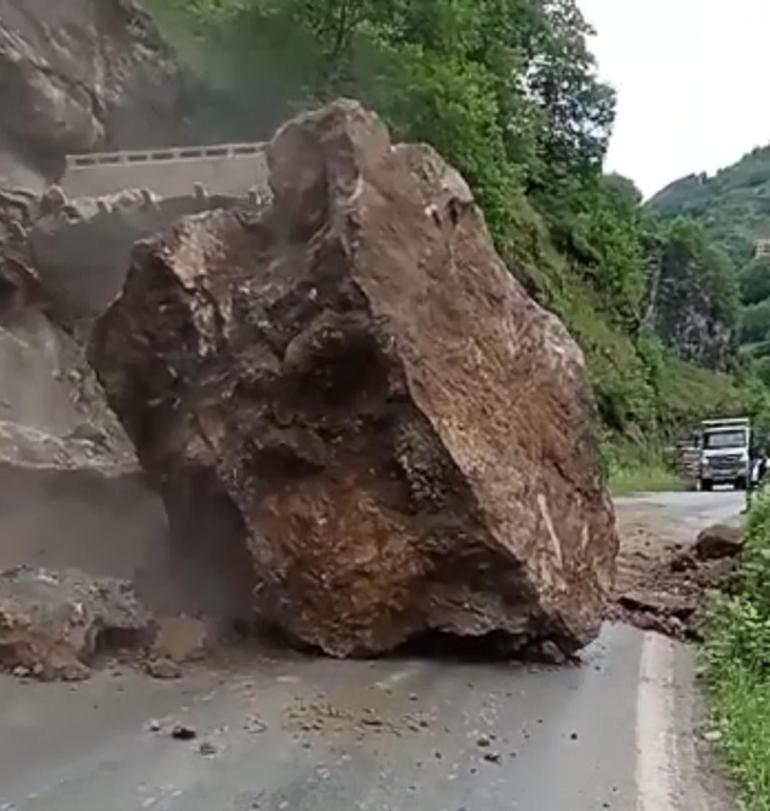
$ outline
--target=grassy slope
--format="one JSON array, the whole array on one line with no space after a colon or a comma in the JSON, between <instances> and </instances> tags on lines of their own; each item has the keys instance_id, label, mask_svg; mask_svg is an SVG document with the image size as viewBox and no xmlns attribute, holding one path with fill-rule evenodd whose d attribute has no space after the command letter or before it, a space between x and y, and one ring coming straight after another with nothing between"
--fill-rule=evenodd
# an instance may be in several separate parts
<instances>
[{"instance_id":1,"label":"grassy slope","mask_svg":"<svg viewBox=\"0 0 770 811\"><path fill-rule=\"evenodd\" d=\"M770 811L770 494L767 490L755 502L750 515L748 551L744 557L743 568L734 593L717 607L711 622L704 651L708 683L716 721L722 734L719 744L730 766L743 789L746 808L750 811Z\"/></svg>"}]
</instances>

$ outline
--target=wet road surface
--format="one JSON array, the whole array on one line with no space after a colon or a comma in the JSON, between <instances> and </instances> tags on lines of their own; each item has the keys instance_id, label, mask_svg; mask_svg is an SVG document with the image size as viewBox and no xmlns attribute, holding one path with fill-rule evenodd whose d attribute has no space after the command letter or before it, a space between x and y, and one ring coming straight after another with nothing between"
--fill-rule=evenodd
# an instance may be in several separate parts
<instances>
[{"instance_id":1,"label":"wet road surface","mask_svg":"<svg viewBox=\"0 0 770 811\"><path fill-rule=\"evenodd\" d=\"M287 656L242 658L219 668L192 666L180 681L154 681L126 667L101 671L89 683L42 685L0 677L0 811L137 811L244 811L251 809L314 811L462 811L670 811L715 811L699 782L693 740L693 652L664 638L621 626L608 626L577 667L537 668L513 664L409 659L345 662ZM735 493L669 495L620 500L620 514L659 510L691 531L736 513ZM196 740L175 740L169 732L179 722L197 731Z\"/></svg>"}]
</instances>

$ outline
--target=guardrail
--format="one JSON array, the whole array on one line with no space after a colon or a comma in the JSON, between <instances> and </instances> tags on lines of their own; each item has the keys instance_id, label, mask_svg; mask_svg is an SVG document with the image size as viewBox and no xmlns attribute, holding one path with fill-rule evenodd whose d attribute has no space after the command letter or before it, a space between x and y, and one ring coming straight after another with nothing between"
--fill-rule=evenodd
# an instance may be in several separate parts
<instances>
[{"instance_id":1,"label":"guardrail","mask_svg":"<svg viewBox=\"0 0 770 811\"><path fill-rule=\"evenodd\" d=\"M264 150L265 144L261 142L241 143L206 146L192 146L136 151L125 150L123 151L70 155L66 157L67 170L100 166L136 164L156 162L195 160L211 158L227 158L250 157L261 154Z\"/></svg>"},{"instance_id":2,"label":"guardrail","mask_svg":"<svg viewBox=\"0 0 770 811\"><path fill-rule=\"evenodd\" d=\"M269 178L264 143L242 142L204 146L186 146L141 150L128 150L71 155L66 158L66 169L60 183L65 195L70 199L84 197L101 197L130 188L144 189L165 197L189 195L197 183L210 193L244 196L252 189L266 187Z\"/></svg>"}]
</instances>

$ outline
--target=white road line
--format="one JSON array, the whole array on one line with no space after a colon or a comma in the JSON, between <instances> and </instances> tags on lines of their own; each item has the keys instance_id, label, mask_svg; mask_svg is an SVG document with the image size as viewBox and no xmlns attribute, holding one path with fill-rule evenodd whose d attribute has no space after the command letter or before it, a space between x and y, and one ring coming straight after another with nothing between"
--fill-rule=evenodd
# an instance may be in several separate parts
<instances>
[{"instance_id":1,"label":"white road line","mask_svg":"<svg viewBox=\"0 0 770 811\"><path fill-rule=\"evenodd\" d=\"M642 644L637 699L636 740L637 759L636 763L637 811L708 811L712 803L699 778L699 766L693 735L693 707L689 684L676 684L678 643L658 634L647 633Z\"/></svg>"},{"instance_id":2,"label":"white road line","mask_svg":"<svg viewBox=\"0 0 770 811\"><path fill-rule=\"evenodd\" d=\"M678 762L673 685L674 648L672 641L657 634L645 634L642 645L636 713L636 747L637 751L636 778L638 795L637 811L675 811L678 782Z\"/></svg>"}]
</instances>

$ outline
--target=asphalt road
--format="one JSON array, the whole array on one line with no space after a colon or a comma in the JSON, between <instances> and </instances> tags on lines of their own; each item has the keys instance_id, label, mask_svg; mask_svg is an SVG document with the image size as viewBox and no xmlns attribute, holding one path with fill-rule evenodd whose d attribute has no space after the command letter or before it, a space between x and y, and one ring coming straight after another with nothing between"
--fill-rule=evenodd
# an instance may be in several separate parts
<instances>
[{"instance_id":1,"label":"asphalt road","mask_svg":"<svg viewBox=\"0 0 770 811\"><path fill-rule=\"evenodd\" d=\"M535 668L509 664L410 659L346 662L283 656L244 656L215 668L198 666L174 682L154 681L127 668L106 670L82 685L40 685L0 677L0 811L137 811L245 811L251 809L311 811L512 811L716 811L715 797L700 786L693 734L692 652L669 640L621 626L609 626L578 667ZM662 513L692 529L732 515L740 504L733 493L644 497L619 501L619 511ZM180 722L197 731L196 740L175 740L169 731Z\"/></svg>"}]
</instances>

